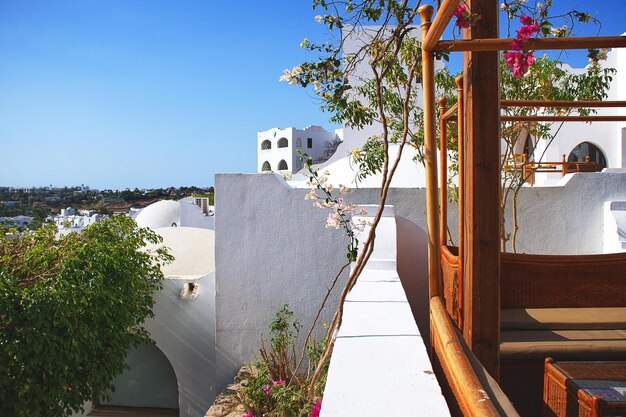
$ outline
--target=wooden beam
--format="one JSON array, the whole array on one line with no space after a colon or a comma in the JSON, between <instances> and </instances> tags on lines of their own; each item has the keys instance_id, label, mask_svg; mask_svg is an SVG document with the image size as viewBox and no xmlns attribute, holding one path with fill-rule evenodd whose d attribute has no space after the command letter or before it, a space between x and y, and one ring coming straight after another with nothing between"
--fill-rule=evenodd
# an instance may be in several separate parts
<instances>
[{"instance_id":1,"label":"wooden beam","mask_svg":"<svg viewBox=\"0 0 626 417\"><path fill-rule=\"evenodd\" d=\"M458 102L454 104L444 113L443 118L445 119L443 120L448 120L457 113L458 107Z\"/></svg>"},{"instance_id":2,"label":"wooden beam","mask_svg":"<svg viewBox=\"0 0 626 417\"><path fill-rule=\"evenodd\" d=\"M499 189L500 181L500 117L499 94L499 52L464 52L464 98L465 114L464 161L465 174L464 181L465 195L463 208L465 220L464 231L463 275L464 295L464 337L472 351L494 378L499 379L500 271L499 207L500 203ZM468 0L470 11L482 17L475 25L463 31L464 39L494 38L498 36L498 2L491 0Z\"/></svg>"},{"instance_id":3,"label":"wooden beam","mask_svg":"<svg viewBox=\"0 0 626 417\"><path fill-rule=\"evenodd\" d=\"M626 121L626 115L622 116L606 116L602 115L590 116L559 116L555 115L539 116L517 116L501 115L501 121L514 121L518 122L523 121L550 122L607 122Z\"/></svg>"},{"instance_id":4,"label":"wooden beam","mask_svg":"<svg viewBox=\"0 0 626 417\"><path fill-rule=\"evenodd\" d=\"M522 48L525 50L559 50L574 49L607 48L626 47L626 36L606 36L602 37L580 37L558 38L532 38L527 40ZM490 39L456 40L441 40L432 48L437 51L458 52L471 51L475 52L511 50L511 44L514 39L488 38Z\"/></svg>"},{"instance_id":5,"label":"wooden beam","mask_svg":"<svg viewBox=\"0 0 626 417\"><path fill-rule=\"evenodd\" d=\"M427 33L422 32L423 49L427 51L432 52L449 23L461 0L444 0L442 4L439 6L437 14L434 21L430 27Z\"/></svg>"},{"instance_id":6,"label":"wooden beam","mask_svg":"<svg viewBox=\"0 0 626 417\"><path fill-rule=\"evenodd\" d=\"M595 101L591 100L569 101L532 100L501 100L501 107L538 107L561 108L607 108L626 107L626 101Z\"/></svg>"},{"instance_id":7,"label":"wooden beam","mask_svg":"<svg viewBox=\"0 0 626 417\"><path fill-rule=\"evenodd\" d=\"M424 157L425 167L426 193L427 218L428 230L428 251L429 289L430 297L442 295L442 289L440 263L440 248L438 220L439 215L438 206L437 161L436 130L435 92L434 75L434 53L425 51L422 44L422 83L423 97L425 153ZM426 37L430 27L433 13L433 7L429 5L422 5L418 10L421 18L422 40Z\"/></svg>"}]
</instances>

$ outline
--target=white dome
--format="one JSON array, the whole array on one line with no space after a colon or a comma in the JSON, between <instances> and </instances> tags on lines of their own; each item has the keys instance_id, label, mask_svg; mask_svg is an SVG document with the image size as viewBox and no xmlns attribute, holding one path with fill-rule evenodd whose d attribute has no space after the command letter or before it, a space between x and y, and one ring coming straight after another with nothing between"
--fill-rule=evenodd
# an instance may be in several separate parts
<instances>
[{"instance_id":1,"label":"white dome","mask_svg":"<svg viewBox=\"0 0 626 417\"><path fill-rule=\"evenodd\" d=\"M148 206L139 212L135 219L139 227L146 227L153 230L158 228L169 227L176 227L180 226L181 211L179 202L170 200L162 200Z\"/></svg>"},{"instance_id":2,"label":"white dome","mask_svg":"<svg viewBox=\"0 0 626 417\"><path fill-rule=\"evenodd\" d=\"M163 242L157 246L165 246L169 248L171 253L175 258L173 262L162 266L161 269L166 278L174 279L178 278L187 279L195 279L200 278L209 274L215 270L215 262L214 247L215 235L213 230L196 228L184 227L173 228L172 227L158 229L156 232L163 238Z\"/></svg>"}]
</instances>

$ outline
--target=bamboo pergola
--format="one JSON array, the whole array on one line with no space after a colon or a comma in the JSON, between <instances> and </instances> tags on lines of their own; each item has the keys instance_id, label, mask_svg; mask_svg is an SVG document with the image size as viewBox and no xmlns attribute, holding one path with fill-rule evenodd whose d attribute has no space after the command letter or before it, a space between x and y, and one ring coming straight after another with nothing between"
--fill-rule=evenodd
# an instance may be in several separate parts
<instances>
[{"instance_id":1,"label":"bamboo pergola","mask_svg":"<svg viewBox=\"0 0 626 417\"><path fill-rule=\"evenodd\" d=\"M428 5L421 6L419 11L422 22L422 79L423 93L428 243L429 291L431 299L431 324L437 326L438 320L432 321L432 314L442 309L432 307L443 303L442 263L447 259L459 276L462 287L458 288L457 301L462 303L453 321L459 326L466 343L488 372L498 380L499 373L500 279L499 210L500 174L500 121L532 122L563 121L626 121L626 116L513 116L501 115L501 108L507 106L552 107L574 108L591 107L626 107L626 102L601 102L579 101L575 102L521 101L499 100L499 51L508 50L513 39L498 39L498 3L491 0L470 0L466 2L471 12L480 15L480 23L463 31L463 40L439 40L459 4L460 0L443 0L433 21L434 9ZM459 168L459 249L456 255L447 248L445 221L447 215L446 188L446 122L456 115L458 124ZM434 70L434 56L436 51L464 52L463 77L457 78L459 101L447 110L445 99L440 101L440 150L439 185L438 178ZM524 45L524 49L542 50L626 47L626 37L620 36L545 39L531 39ZM438 185L442 191L438 201Z\"/></svg>"}]
</instances>

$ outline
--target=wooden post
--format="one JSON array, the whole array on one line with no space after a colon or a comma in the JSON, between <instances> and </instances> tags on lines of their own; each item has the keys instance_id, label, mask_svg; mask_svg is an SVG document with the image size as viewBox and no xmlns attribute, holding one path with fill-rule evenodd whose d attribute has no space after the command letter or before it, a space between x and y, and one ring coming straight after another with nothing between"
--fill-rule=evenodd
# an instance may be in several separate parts
<instances>
[{"instance_id":1,"label":"wooden post","mask_svg":"<svg viewBox=\"0 0 626 417\"><path fill-rule=\"evenodd\" d=\"M567 167L566 156L564 153L562 156L562 176L565 176L568 171Z\"/></svg>"},{"instance_id":2,"label":"wooden post","mask_svg":"<svg viewBox=\"0 0 626 417\"><path fill-rule=\"evenodd\" d=\"M495 52L464 52L465 127L464 178L465 198L463 210L465 219L463 276L464 294L464 337L471 349L486 369L494 378L499 379L500 284L499 197L500 175L500 117L499 94L499 54ZM498 2L491 0L469 0L467 4L471 12L481 16L475 26L464 30L464 39L498 38Z\"/></svg>"},{"instance_id":3,"label":"wooden post","mask_svg":"<svg viewBox=\"0 0 626 417\"><path fill-rule=\"evenodd\" d=\"M447 238L446 234L447 230L447 122L444 116L446 112L447 102L447 98L443 97L439 99L440 113L439 121L440 125L440 166L439 170L440 196L440 245L444 246L447 245Z\"/></svg>"},{"instance_id":4,"label":"wooden post","mask_svg":"<svg viewBox=\"0 0 626 417\"><path fill-rule=\"evenodd\" d=\"M422 76L424 116L425 165L427 220L428 228L428 254L429 288L430 297L442 295L442 291L439 253L440 249L438 219L438 202L437 165L436 154L437 150L435 133L436 129L435 93L434 78L434 55L433 51L427 51L422 48ZM421 19L422 39L425 39L431 24L433 13L433 7L429 5L423 5L418 9Z\"/></svg>"}]
</instances>

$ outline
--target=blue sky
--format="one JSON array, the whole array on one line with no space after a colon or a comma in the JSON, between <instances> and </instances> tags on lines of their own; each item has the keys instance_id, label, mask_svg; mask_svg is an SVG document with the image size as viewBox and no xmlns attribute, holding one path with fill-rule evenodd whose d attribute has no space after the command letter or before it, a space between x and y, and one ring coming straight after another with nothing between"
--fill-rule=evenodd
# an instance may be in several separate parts
<instances>
[{"instance_id":1,"label":"blue sky","mask_svg":"<svg viewBox=\"0 0 626 417\"><path fill-rule=\"evenodd\" d=\"M256 132L274 127L304 127L312 123L335 129L313 97L304 90L277 81L283 70L303 61L307 53L298 47L303 38L322 39L325 30L315 20L310 0L298 0L219 2L215 0L164 1L160 0L0 0L0 186L89 185L94 188L146 188L188 185L211 186L215 172L256 172ZM593 13L603 24L600 34L615 35L625 31L626 1L615 0L602 2L560 1L566 6L578 6ZM575 64L584 65L586 60L580 57Z\"/></svg>"}]
</instances>

